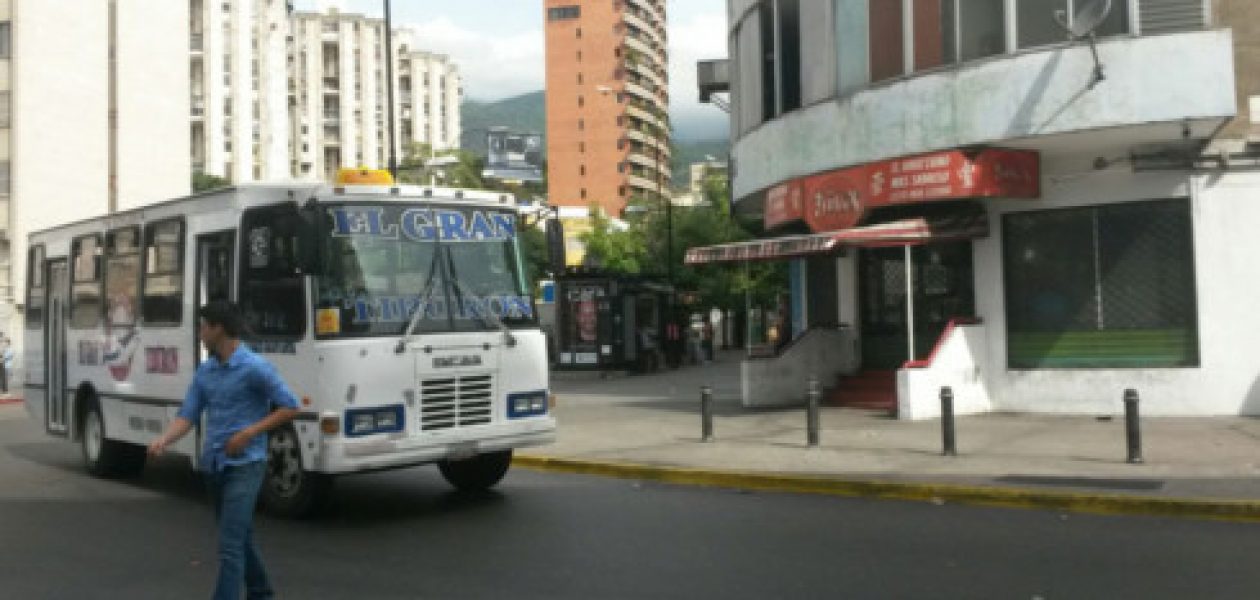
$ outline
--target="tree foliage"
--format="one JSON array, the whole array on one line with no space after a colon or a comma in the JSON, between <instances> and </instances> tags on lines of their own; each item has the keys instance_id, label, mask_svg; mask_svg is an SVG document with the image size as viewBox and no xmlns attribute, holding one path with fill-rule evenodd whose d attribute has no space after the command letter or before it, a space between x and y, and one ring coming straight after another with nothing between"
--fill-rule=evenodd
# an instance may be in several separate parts
<instances>
[{"instance_id":1,"label":"tree foliage","mask_svg":"<svg viewBox=\"0 0 1260 600\"><path fill-rule=\"evenodd\" d=\"M743 307L745 291L759 304L770 303L786 284L786 271L782 263L683 265L683 258L689 248L742 241L752 238L756 224L742 221L729 215L726 178L717 175L704 183L704 202L694 207L672 206L640 200L633 201L626 210L629 227L622 231L614 227L608 218L596 213L591 231L578 237L585 244L588 263L617 273L650 275L663 278L669 275L668 265L673 265L673 280L677 291L694 293L700 306L734 308Z\"/></svg>"},{"instance_id":2,"label":"tree foliage","mask_svg":"<svg viewBox=\"0 0 1260 600\"><path fill-rule=\"evenodd\" d=\"M199 171L196 171L192 173L191 184L192 191L195 193L226 187L231 185L231 180L226 178L216 176Z\"/></svg>"}]
</instances>

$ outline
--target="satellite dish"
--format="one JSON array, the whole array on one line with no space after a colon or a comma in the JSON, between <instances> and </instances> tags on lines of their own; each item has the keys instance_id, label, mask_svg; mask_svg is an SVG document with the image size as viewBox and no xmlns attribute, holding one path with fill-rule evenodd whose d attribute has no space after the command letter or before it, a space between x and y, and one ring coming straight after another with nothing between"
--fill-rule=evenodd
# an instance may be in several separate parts
<instances>
[{"instance_id":1,"label":"satellite dish","mask_svg":"<svg viewBox=\"0 0 1260 600\"><path fill-rule=\"evenodd\" d=\"M1110 14L1112 7L1112 0L1083 0L1079 4L1071 23L1067 23L1066 12L1061 10L1055 12L1055 19L1073 39L1077 40L1085 38L1093 34L1103 23Z\"/></svg>"},{"instance_id":2,"label":"satellite dish","mask_svg":"<svg viewBox=\"0 0 1260 600\"><path fill-rule=\"evenodd\" d=\"M1073 41L1088 40L1095 65L1093 79L1089 85L1091 89L1105 79L1104 69L1097 51L1095 32L1104 22L1110 14L1112 7L1112 0L1081 0L1072 20L1069 24L1065 11L1060 10L1055 12L1054 18L1058 23L1068 34Z\"/></svg>"}]
</instances>

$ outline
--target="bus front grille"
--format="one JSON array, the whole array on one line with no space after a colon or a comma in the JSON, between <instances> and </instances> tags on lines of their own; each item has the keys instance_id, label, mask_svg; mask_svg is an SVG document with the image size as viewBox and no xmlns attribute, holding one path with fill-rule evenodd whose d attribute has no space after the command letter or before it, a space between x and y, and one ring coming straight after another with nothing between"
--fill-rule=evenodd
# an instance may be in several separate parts
<instances>
[{"instance_id":1,"label":"bus front grille","mask_svg":"<svg viewBox=\"0 0 1260 600\"><path fill-rule=\"evenodd\" d=\"M423 380L421 386L421 400L420 423L422 431L438 430L486 424L491 422L492 384L492 377L488 375Z\"/></svg>"}]
</instances>

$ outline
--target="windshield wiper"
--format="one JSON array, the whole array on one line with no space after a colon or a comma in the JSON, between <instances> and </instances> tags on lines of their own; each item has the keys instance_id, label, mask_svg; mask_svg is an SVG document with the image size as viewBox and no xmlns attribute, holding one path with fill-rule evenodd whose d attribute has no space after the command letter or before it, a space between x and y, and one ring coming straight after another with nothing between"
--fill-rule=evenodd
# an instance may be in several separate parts
<instances>
[{"instance_id":1,"label":"windshield wiper","mask_svg":"<svg viewBox=\"0 0 1260 600\"><path fill-rule=\"evenodd\" d=\"M428 300L432 295L434 288L435 276L440 266L439 260L441 248L435 248L428 277L420 295L420 299L415 312L410 318L402 336L395 347L396 354L402 354L410 341L414 330L423 316Z\"/></svg>"},{"instance_id":2,"label":"windshield wiper","mask_svg":"<svg viewBox=\"0 0 1260 600\"><path fill-rule=\"evenodd\" d=\"M514 347L517 342L510 329L501 319L490 310L488 304L481 310L473 309L473 314L479 317L483 323L495 325L503 334L505 344L509 347ZM475 293L467 289L456 274L453 258L448 250L447 256L448 270L451 281L455 287L461 311L465 308L463 297L465 294L474 299L478 297Z\"/></svg>"}]
</instances>

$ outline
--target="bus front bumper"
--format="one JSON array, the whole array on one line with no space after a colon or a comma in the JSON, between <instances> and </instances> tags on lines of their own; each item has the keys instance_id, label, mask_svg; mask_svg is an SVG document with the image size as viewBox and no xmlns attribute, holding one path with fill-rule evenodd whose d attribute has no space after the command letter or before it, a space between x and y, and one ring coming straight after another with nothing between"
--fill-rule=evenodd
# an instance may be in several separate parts
<instances>
[{"instance_id":1,"label":"bus front bumper","mask_svg":"<svg viewBox=\"0 0 1260 600\"><path fill-rule=\"evenodd\" d=\"M315 471L330 474L342 474L390 469L467 458L480 454L549 444L555 442L555 421L552 417L516 423L419 435L380 435L361 439L325 438L315 462Z\"/></svg>"}]
</instances>

